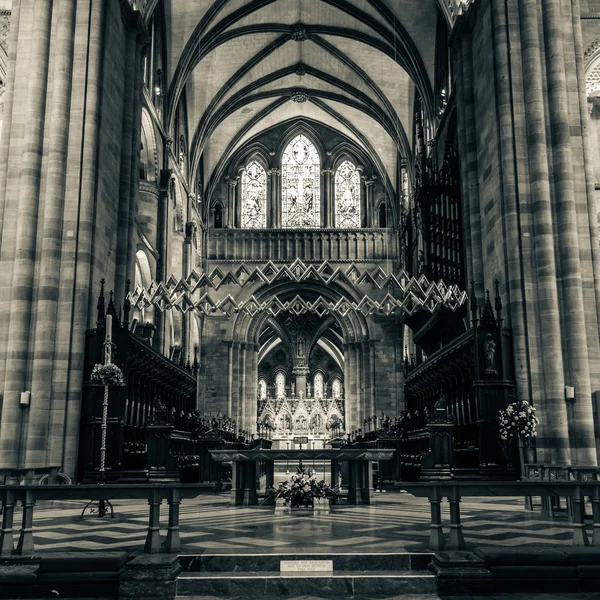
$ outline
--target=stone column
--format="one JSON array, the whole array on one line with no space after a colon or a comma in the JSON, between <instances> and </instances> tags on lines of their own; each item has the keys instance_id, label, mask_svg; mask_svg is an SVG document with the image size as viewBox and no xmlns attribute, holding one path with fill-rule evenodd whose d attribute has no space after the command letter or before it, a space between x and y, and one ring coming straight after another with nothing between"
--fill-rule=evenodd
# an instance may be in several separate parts
<instances>
[{"instance_id":1,"label":"stone column","mask_svg":"<svg viewBox=\"0 0 600 600\"><path fill-rule=\"evenodd\" d=\"M574 38L574 52L576 64L576 78L579 84L580 113L583 138L583 155L588 214L588 225L590 241L591 263L591 269L586 269L588 285L583 284L584 302L587 307L596 307L596 319L589 320L594 311L586 311L588 334L587 338L590 355L590 375L592 386L592 393L600 388L600 350L597 333L600 320L600 243L597 219L598 207L595 185L595 176L593 166L594 155L599 156L592 150L590 113L586 110L588 105L585 84L585 79L583 55L582 26L579 0L575 0L571 3ZM597 439L597 446L600 452L600 440Z\"/></svg>"},{"instance_id":2,"label":"stone column","mask_svg":"<svg viewBox=\"0 0 600 600\"><path fill-rule=\"evenodd\" d=\"M258 357L259 345L247 343L247 351L248 355L246 362L246 395L245 399L246 405L246 419L244 427L250 431L256 432L257 410L257 405L258 367Z\"/></svg>"},{"instance_id":3,"label":"stone column","mask_svg":"<svg viewBox=\"0 0 600 600\"><path fill-rule=\"evenodd\" d=\"M239 220L237 217L238 208L236 204L236 191L238 183L238 177L234 178L231 178L227 180L228 188L227 213L225 221L227 228L232 228L238 226Z\"/></svg>"},{"instance_id":4,"label":"stone column","mask_svg":"<svg viewBox=\"0 0 600 600\"><path fill-rule=\"evenodd\" d=\"M19 404L20 393L26 389L30 331L32 315L38 216L40 205L39 196L41 176L47 87L48 83L49 50L52 4L51 0L39 0L34 7L27 94L18 100L17 109L25 111L26 128L23 142L18 195L12 198L18 208L14 246L15 250L10 289L10 306L8 336L4 341L6 345L6 365L2 411L2 421L0 425L0 452L5 466L17 466L20 460L19 451L23 422ZM4 233L8 223L4 223ZM4 235L3 245L7 242ZM26 40L18 43L27 44Z\"/></svg>"},{"instance_id":5,"label":"stone column","mask_svg":"<svg viewBox=\"0 0 600 600\"><path fill-rule=\"evenodd\" d=\"M575 198L568 97L567 92L562 29L561 0L542 0L546 66L553 165L554 203L560 273L559 280L562 293L562 309L564 347L568 369L567 384L575 386L577 400L574 405L573 418L572 458L577 464L588 465L597 464L591 395L588 349L586 342L585 309L583 299L577 212Z\"/></svg>"},{"instance_id":6,"label":"stone column","mask_svg":"<svg viewBox=\"0 0 600 600\"><path fill-rule=\"evenodd\" d=\"M247 422L247 408L246 397L247 393L246 382L246 373L247 343L241 342L239 347L240 357L240 373L239 384L240 388L239 395L241 407L241 411L239 423L239 428L246 428Z\"/></svg>"},{"instance_id":7,"label":"stone column","mask_svg":"<svg viewBox=\"0 0 600 600\"><path fill-rule=\"evenodd\" d=\"M376 386L375 381L376 375L375 352L375 343L372 339L365 343L367 344L369 357L369 376L368 380L369 384L369 394L370 416L376 415Z\"/></svg>"},{"instance_id":8,"label":"stone column","mask_svg":"<svg viewBox=\"0 0 600 600\"><path fill-rule=\"evenodd\" d=\"M470 196L468 184L468 164L466 130L466 118L464 80L463 71L465 67L462 60L463 52L462 45L470 42L469 38L457 39L453 46L453 51L455 55L454 61L457 73L456 83L457 105L457 127L458 147L460 158L461 206L461 220L466 281L473 281L473 266L470 227Z\"/></svg>"},{"instance_id":9,"label":"stone column","mask_svg":"<svg viewBox=\"0 0 600 600\"><path fill-rule=\"evenodd\" d=\"M279 190L280 170L273 168L268 171L270 178L270 187L269 206L267 226L269 228L276 228L280 227L279 210Z\"/></svg>"},{"instance_id":10,"label":"stone column","mask_svg":"<svg viewBox=\"0 0 600 600\"><path fill-rule=\"evenodd\" d=\"M525 313L524 270L528 266L523 264L521 245L523 241L519 208L519 201L515 168L515 154L514 125L512 116L513 100L511 87L512 81L512 72L509 53L508 26L506 20L506 8L504 0L493 0L492 7L496 85L498 91L497 98L499 110L499 132L501 148L501 165L503 216L505 227L507 267L507 282L500 282L505 288L504 292L508 300L513 336L515 375L519 399L530 398L530 383L528 365L528 341L533 342L528 335Z\"/></svg>"},{"instance_id":11,"label":"stone column","mask_svg":"<svg viewBox=\"0 0 600 600\"><path fill-rule=\"evenodd\" d=\"M324 169L321 171L323 178L323 186L321 218L322 226L326 228L330 228L335 227L335 190L333 189L332 180L333 171L330 169Z\"/></svg>"},{"instance_id":12,"label":"stone column","mask_svg":"<svg viewBox=\"0 0 600 600\"><path fill-rule=\"evenodd\" d=\"M361 227L373 227L374 211L374 202L373 195L376 178L377 177L373 176L364 180L364 188L365 194L361 196ZM390 226L389 220L386 214L386 226ZM386 211L388 207L386 203Z\"/></svg>"},{"instance_id":13,"label":"stone column","mask_svg":"<svg viewBox=\"0 0 600 600\"><path fill-rule=\"evenodd\" d=\"M237 341L233 341L232 345L232 412L230 418L235 419L238 428L241 427L240 389L239 385L240 369L240 343Z\"/></svg>"},{"instance_id":14,"label":"stone column","mask_svg":"<svg viewBox=\"0 0 600 600\"><path fill-rule=\"evenodd\" d=\"M307 383L307 377L309 373L308 367L301 366L303 367L296 367L292 370L292 374L295 379L295 393L296 397L300 397L300 392L302 392L303 397L306 397Z\"/></svg>"},{"instance_id":15,"label":"stone column","mask_svg":"<svg viewBox=\"0 0 600 600\"><path fill-rule=\"evenodd\" d=\"M542 453L539 458L545 462L568 464L570 460L566 409L564 399L564 384L558 297L554 249L553 219L551 205L543 89L543 75L541 65L541 51L539 39L538 10L535 3L519 2L523 71L528 150L535 263L534 267L537 280L539 322L544 322L544 340L540 351L541 365L532 364L532 370L539 370L543 372L542 380L545 392L540 403L542 414L548 417L541 422L538 448Z\"/></svg>"},{"instance_id":16,"label":"stone column","mask_svg":"<svg viewBox=\"0 0 600 600\"><path fill-rule=\"evenodd\" d=\"M467 193L467 199L468 215L463 211L463 219L468 220L470 233L469 238L464 239L466 243L471 245L471 253L472 277L477 282L483 282L483 254L480 215L478 170L476 118L474 100L474 84L472 42L470 37L462 41L462 84L464 107L465 139L465 153L464 157L467 167L467 178L466 185L462 187Z\"/></svg>"},{"instance_id":17,"label":"stone column","mask_svg":"<svg viewBox=\"0 0 600 600\"><path fill-rule=\"evenodd\" d=\"M228 349L228 384L227 388L228 392L227 405L227 416L232 418L233 412L233 357L234 341L227 341Z\"/></svg>"},{"instance_id":18,"label":"stone column","mask_svg":"<svg viewBox=\"0 0 600 600\"><path fill-rule=\"evenodd\" d=\"M73 52L75 31L76 1L71 0L61 0L56 8L60 25L54 44L54 71L56 75L51 81L52 88L51 92L52 102L49 115L50 128L49 133L48 168L45 193L40 202L43 207L43 222L40 272L43 274L39 284L39 299L37 309L31 391L35 409L30 416L27 437L26 465L44 466L48 443L49 428L54 420L64 420L64 411L58 410L52 411L52 388L47 383L52 380L55 346L54 330L58 314L58 302L60 278L60 263L64 218L64 208L69 129L65 125L69 118L72 81Z\"/></svg>"},{"instance_id":19,"label":"stone column","mask_svg":"<svg viewBox=\"0 0 600 600\"><path fill-rule=\"evenodd\" d=\"M139 166L141 139L141 120L143 97L143 56L148 51L149 39L141 18L139 14L134 13L130 21L130 27L134 30L136 42L134 49L135 62L134 67L133 103L132 159L130 163L131 176L130 181L130 204L128 230L127 265L126 279L133 281L135 277L135 256L137 248L137 231L139 204ZM123 296L117 297L121 303Z\"/></svg>"},{"instance_id":20,"label":"stone column","mask_svg":"<svg viewBox=\"0 0 600 600\"><path fill-rule=\"evenodd\" d=\"M343 393L345 409L345 428L348 433L352 428L352 419L354 419L354 413L351 406L350 399L352 398L350 384L350 373L351 353L349 344L342 344L342 348L344 357L344 376L343 387L344 385Z\"/></svg>"},{"instance_id":21,"label":"stone column","mask_svg":"<svg viewBox=\"0 0 600 600\"><path fill-rule=\"evenodd\" d=\"M10 22L10 29L7 49L8 53L7 58L7 70L5 82L15 82L15 77L17 61L17 46L18 34L21 24L20 20L21 2L14 2L12 6ZM4 143L0 145L0 224L4 223L4 215L6 200L6 194L7 184L6 177L8 168L9 148L9 143ZM7 86L4 95L4 105L3 110L4 116L2 126L2 140L11 140L13 101L15 94L15 87L14 83ZM0 246L2 238L2 228L0 225ZM1 375L0 381L5 380Z\"/></svg>"},{"instance_id":22,"label":"stone column","mask_svg":"<svg viewBox=\"0 0 600 600\"><path fill-rule=\"evenodd\" d=\"M139 100L135 92L136 70L136 33L130 29L127 33L127 55L129 59L126 68L126 77L123 95L122 138L121 164L119 176L120 180L119 193L117 227L118 231L116 249L115 295L115 299L118 303L124 297L125 283L127 276L128 265L129 225L131 205L132 162L134 158L133 138L134 124L135 102ZM136 184L140 177L136 174Z\"/></svg>"},{"instance_id":23,"label":"stone column","mask_svg":"<svg viewBox=\"0 0 600 600\"><path fill-rule=\"evenodd\" d=\"M167 281L168 249L169 225L169 189L172 173L171 169L166 169L160 171L159 193L157 211L157 249L158 255L156 273L156 277L157 281ZM154 341L154 348L164 356L165 352L165 316L159 309L155 313L155 321L156 331Z\"/></svg>"}]
</instances>

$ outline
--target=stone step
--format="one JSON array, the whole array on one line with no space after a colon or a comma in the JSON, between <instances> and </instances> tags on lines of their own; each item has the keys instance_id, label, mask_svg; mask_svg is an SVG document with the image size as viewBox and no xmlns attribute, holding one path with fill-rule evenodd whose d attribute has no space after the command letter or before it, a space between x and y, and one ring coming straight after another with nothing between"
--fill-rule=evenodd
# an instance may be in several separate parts
<instances>
[{"instance_id":1,"label":"stone step","mask_svg":"<svg viewBox=\"0 0 600 600\"><path fill-rule=\"evenodd\" d=\"M386 596L384 600L441 600L437 594L399 594L401 595ZM329 600L327 597L320 595L292 595L285 600ZM199 596L179 596L174 600L220 600L220 597L212 595L203 595ZM228 600L255 600L255 597L246 595L234 596ZM371 600L372 596L367 596L353 595L350 600ZM263 596L260 600L280 600L280 596ZM573 596L573 600L582 600L581 598Z\"/></svg>"},{"instance_id":2,"label":"stone step","mask_svg":"<svg viewBox=\"0 0 600 600\"><path fill-rule=\"evenodd\" d=\"M314 596L320 598L351 598L357 596L368 598L388 598L392 596L417 595L426 595L435 597L435 576L427 571L401 570L363 571L356 571L295 573L282 573L270 571L240 572L242 571L224 572L183 573L177 580L177 598L181 599L200 596L212 596L218 598L246 597L251 598L292 598L296 596Z\"/></svg>"},{"instance_id":3,"label":"stone step","mask_svg":"<svg viewBox=\"0 0 600 600\"><path fill-rule=\"evenodd\" d=\"M181 563L186 573L218 572L280 572L280 561L333 560L333 572L383 570L387 571L406 570L426 570L434 555L426 553L405 553L326 553L278 554L219 554L215 553L181 557Z\"/></svg>"}]
</instances>

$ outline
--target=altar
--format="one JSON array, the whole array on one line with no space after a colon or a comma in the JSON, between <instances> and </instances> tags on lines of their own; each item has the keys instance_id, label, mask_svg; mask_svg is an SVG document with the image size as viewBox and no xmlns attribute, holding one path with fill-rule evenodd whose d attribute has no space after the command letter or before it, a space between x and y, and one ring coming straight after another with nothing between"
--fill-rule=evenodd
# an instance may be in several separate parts
<instances>
[{"instance_id":1,"label":"altar","mask_svg":"<svg viewBox=\"0 0 600 600\"><path fill-rule=\"evenodd\" d=\"M251 449L247 450L210 450L213 460L232 462L232 479L231 504L237 506L250 506L258 504L257 483L257 464L260 460L266 464L266 486L268 490L274 484L274 461L331 461L331 481L333 486L338 480L341 462L348 461L348 490L347 503L357 505L374 503L373 476L372 461L387 460L393 457L394 449L323 449L293 450L271 449Z\"/></svg>"}]
</instances>

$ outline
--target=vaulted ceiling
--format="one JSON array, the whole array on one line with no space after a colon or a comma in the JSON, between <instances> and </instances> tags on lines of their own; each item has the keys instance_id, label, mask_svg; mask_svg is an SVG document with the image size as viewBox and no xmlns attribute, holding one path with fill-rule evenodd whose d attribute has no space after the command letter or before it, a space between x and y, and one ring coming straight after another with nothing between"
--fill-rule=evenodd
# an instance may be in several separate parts
<instances>
[{"instance_id":1,"label":"vaulted ceiling","mask_svg":"<svg viewBox=\"0 0 600 600\"><path fill-rule=\"evenodd\" d=\"M191 175L193 179L202 157L205 183L218 167L242 145L267 128L297 116L335 127L386 168L390 182L395 183L398 156L409 158L412 145L412 117L415 88L423 99L425 110L432 114L435 43L439 9L436 0L165 0L167 55L166 76L170 106L166 124L172 133L178 103L185 97L188 117Z\"/></svg>"}]
</instances>

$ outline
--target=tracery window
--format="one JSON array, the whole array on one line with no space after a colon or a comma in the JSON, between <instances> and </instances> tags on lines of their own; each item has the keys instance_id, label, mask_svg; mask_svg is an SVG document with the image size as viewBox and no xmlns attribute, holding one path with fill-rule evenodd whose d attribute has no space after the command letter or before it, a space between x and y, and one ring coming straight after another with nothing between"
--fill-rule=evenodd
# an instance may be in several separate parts
<instances>
[{"instance_id":1,"label":"tracery window","mask_svg":"<svg viewBox=\"0 0 600 600\"><path fill-rule=\"evenodd\" d=\"M288 145L283 154L282 161L282 226L288 228L311 228L320 226L320 157L314 144L303 135L297 135Z\"/></svg>"},{"instance_id":2,"label":"tracery window","mask_svg":"<svg viewBox=\"0 0 600 600\"><path fill-rule=\"evenodd\" d=\"M267 177L265 169L256 161L251 161L242 173L242 214L241 219L243 228L265 228L267 216Z\"/></svg>"},{"instance_id":3,"label":"tracery window","mask_svg":"<svg viewBox=\"0 0 600 600\"><path fill-rule=\"evenodd\" d=\"M324 394L323 395L324 387L324 378L322 372L317 372L314 376L313 380L314 392L314 399L322 399Z\"/></svg>"},{"instance_id":4,"label":"tracery window","mask_svg":"<svg viewBox=\"0 0 600 600\"><path fill-rule=\"evenodd\" d=\"M286 381L286 377L284 373L280 371L276 374L275 379L275 385L276 397L277 399L285 397L286 393L285 392Z\"/></svg>"},{"instance_id":5,"label":"tracery window","mask_svg":"<svg viewBox=\"0 0 600 600\"><path fill-rule=\"evenodd\" d=\"M358 228L361 224L360 199L360 174L355 165L346 159L338 168L335 175L335 225L339 228Z\"/></svg>"},{"instance_id":6,"label":"tracery window","mask_svg":"<svg viewBox=\"0 0 600 600\"><path fill-rule=\"evenodd\" d=\"M341 381L337 378L333 380L332 385L332 397L335 399L339 399L341 396Z\"/></svg>"}]
</instances>

